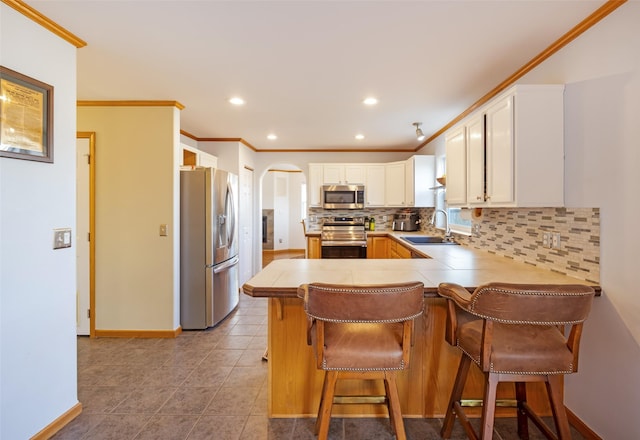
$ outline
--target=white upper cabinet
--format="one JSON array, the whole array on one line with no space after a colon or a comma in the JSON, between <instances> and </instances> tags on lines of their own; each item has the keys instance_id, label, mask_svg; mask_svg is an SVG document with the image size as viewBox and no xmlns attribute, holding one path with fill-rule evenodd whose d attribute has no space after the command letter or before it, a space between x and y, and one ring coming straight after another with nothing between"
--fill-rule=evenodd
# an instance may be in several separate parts
<instances>
[{"instance_id":1,"label":"white upper cabinet","mask_svg":"<svg viewBox=\"0 0 640 440\"><path fill-rule=\"evenodd\" d=\"M365 164L341 164L339 163L331 164L323 164L323 183L356 184L363 184L365 180Z\"/></svg>"},{"instance_id":2,"label":"white upper cabinet","mask_svg":"<svg viewBox=\"0 0 640 440\"><path fill-rule=\"evenodd\" d=\"M510 204L515 201L514 156L515 152L514 137L514 120L513 107L514 99L513 95L509 95L488 108L486 112L485 126L486 132L486 156L485 160L486 168L486 202L491 205L502 204Z\"/></svg>"},{"instance_id":3,"label":"white upper cabinet","mask_svg":"<svg viewBox=\"0 0 640 440\"><path fill-rule=\"evenodd\" d=\"M386 185L385 174L385 164L368 164L366 167L365 192L365 203L366 207L381 207L385 206L385 189Z\"/></svg>"},{"instance_id":4,"label":"white upper cabinet","mask_svg":"<svg viewBox=\"0 0 640 440\"><path fill-rule=\"evenodd\" d=\"M311 163L309 166L309 172L308 193L308 203L310 207L321 207L321 187L323 183L323 165Z\"/></svg>"},{"instance_id":5,"label":"white upper cabinet","mask_svg":"<svg viewBox=\"0 0 640 440\"><path fill-rule=\"evenodd\" d=\"M405 161L385 164L385 206L405 206Z\"/></svg>"},{"instance_id":6,"label":"white upper cabinet","mask_svg":"<svg viewBox=\"0 0 640 440\"><path fill-rule=\"evenodd\" d=\"M467 203L467 145L466 127L461 125L448 132L445 137L446 157L446 190L445 194L446 202L450 205L462 205Z\"/></svg>"},{"instance_id":7,"label":"white upper cabinet","mask_svg":"<svg viewBox=\"0 0 640 440\"><path fill-rule=\"evenodd\" d=\"M432 189L435 183L435 165L434 156L416 155L407 160L388 163L309 163L308 199L310 207L321 207L321 188L323 184L336 183L365 184L365 207L434 207L434 195Z\"/></svg>"},{"instance_id":8,"label":"white upper cabinet","mask_svg":"<svg viewBox=\"0 0 640 440\"><path fill-rule=\"evenodd\" d=\"M468 203L474 205L484 204L485 200L485 115L482 113L470 119L466 129L467 137L466 141L467 145L467 161L466 165L468 177L466 190Z\"/></svg>"},{"instance_id":9,"label":"white upper cabinet","mask_svg":"<svg viewBox=\"0 0 640 440\"><path fill-rule=\"evenodd\" d=\"M436 183L435 180L435 157L432 155L416 155L405 161L405 206L412 207L431 207L435 206L434 190L432 189Z\"/></svg>"},{"instance_id":10,"label":"white upper cabinet","mask_svg":"<svg viewBox=\"0 0 640 440\"><path fill-rule=\"evenodd\" d=\"M487 104L445 135L447 168L446 197L448 204L462 206L523 207L557 207L564 205L564 160L563 85L519 85L513 87Z\"/></svg>"},{"instance_id":11,"label":"white upper cabinet","mask_svg":"<svg viewBox=\"0 0 640 440\"><path fill-rule=\"evenodd\" d=\"M344 182L351 184L364 184L366 179L366 165L362 164L346 164L344 168Z\"/></svg>"}]
</instances>

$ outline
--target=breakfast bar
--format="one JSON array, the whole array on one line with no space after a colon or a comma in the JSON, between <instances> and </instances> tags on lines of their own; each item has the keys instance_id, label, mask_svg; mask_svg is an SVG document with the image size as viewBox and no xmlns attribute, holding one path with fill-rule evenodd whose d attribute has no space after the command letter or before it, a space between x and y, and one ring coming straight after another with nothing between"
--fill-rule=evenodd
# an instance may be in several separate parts
<instances>
[{"instance_id":1,"label":"breakfast bar","mask_svg":"<svg viewBox=\"0 0 640 440\"><path fill-rule=\"evenodd\" d=\"M415 247L425 258L403 259L295 259L275 260L243 285L243 292L251 297L268 297L268 417L316 417L324 372L317 370L312 350L307 344L307 319L300 299L296 293L299 285L311 282L322 282L354 285L420 281L425 285L425 313L415 321L415 336L409 369L399 372L398 383L402 412L405 417L444 417L460 356L459 351L445 342L446 301L437 294L437 286L443 282L458 283L469 290L488 282L570 284L589 284L575 278L496 255L462 246L425 245ZM334 414L340 416L386 416L386 411L381 405L365 404L334 406ZM362 381L342 381L336 393L344 395L383 392L382 384ZM483 397L483 379L479 371L475 371L466 384L463 398L471 404ZM528 391L529 403L543 414L550 414L544 386L532 387ZM512 399L515 391L510 383L498 390L498 399ZM515 415L513 408L499 408L497 415Z\"/></svg>"}]
</instances>

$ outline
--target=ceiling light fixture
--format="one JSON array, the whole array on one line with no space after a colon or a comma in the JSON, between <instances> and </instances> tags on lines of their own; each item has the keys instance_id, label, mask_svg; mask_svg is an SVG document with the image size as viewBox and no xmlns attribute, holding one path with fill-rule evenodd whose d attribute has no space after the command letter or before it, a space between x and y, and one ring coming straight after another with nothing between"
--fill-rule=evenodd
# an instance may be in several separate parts
<instances>
[{"instance_id":1,"label":"ceiling light fixture","mask_svg":"<svg viewBox=\"0 0 640 440\"><path fill-rule=\"evenodd\" d=\"M373 97L368 97L363 100L363 102L364 104L370 106L377 104L378 102L377 98Z\"/></svg>"},{"instance_id":2,"label":"ceiling light fixture","mask_svg":"<svg viewBox=\"0 0 640 440\"><path fill-rule=\"evenodd\" d=\"M355 137L356 140L362 140L366 137L362 134L356 134Z\"/></svg>"},{"instance_id":3,"label":"ceiling light fixture","mask_svg":"<svg viewBox=\"0 0 640 440\"><path fill-rule=\"evenodd\" d=\"M416 136L418 141L423 141L425 138L425 136L423 132L420 127L422 123L420 122L414 122L412 125L416 127Z\"/></svg>"},{"instance_id":4,"label":"ceiling light fixture","mask_svg":"<svg viewBox=\"0 0 640 440\"><path fill-rule=\"evenodd\" d=\"M230 103L237 106L244 105L245 103L244 99L243 99L239 97L233 97L229 99L229 101Z\"/></svg>"},{"instance_id":5,"label":"ceiling light fixture","mask_svg":"<svg viewBox=\"0 0 640 440\"><path fill-rule=\"evenodd\" d=\"M269 140L275 140L277 139L277 135L276 135L272 133L273 134L268 134L267 137Z\"/></svg>"}]
</instances>

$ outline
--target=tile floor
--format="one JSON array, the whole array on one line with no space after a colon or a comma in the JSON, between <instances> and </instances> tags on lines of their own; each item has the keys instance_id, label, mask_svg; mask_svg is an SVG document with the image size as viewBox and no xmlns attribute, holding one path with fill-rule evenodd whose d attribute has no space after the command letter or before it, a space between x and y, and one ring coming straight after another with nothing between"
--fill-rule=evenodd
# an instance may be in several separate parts
<instances>
[{"instance_id":1,"label":"tile floor","mask_svg":"<svg viewBox=\"0 0 640 440\"><path fill-rule=\"evenodd\" d=\"M257 440L314 439L313 428L315 419L267 419L267 363L261 359L267 343L267 304L265 299L254 299L242 294L240 305L227 319L214 328L204 331L185 331L176 339L134 339L78 337L78 395L83 407L82 413L53 437L57 440L78 439L156 440L245 439ZM332 421L330 436L331 440L393 439L388 419L336 419ZM440 439L441 419L404 419L408 438L415 440ZM516 439L514 419L498 419L494 439L501 440ZM457 421L452 439L466 438ZM532 440L543 438L533 426L530 431ZM574 432L574 439L584 438Z\"/></svg>"}]
</instances>

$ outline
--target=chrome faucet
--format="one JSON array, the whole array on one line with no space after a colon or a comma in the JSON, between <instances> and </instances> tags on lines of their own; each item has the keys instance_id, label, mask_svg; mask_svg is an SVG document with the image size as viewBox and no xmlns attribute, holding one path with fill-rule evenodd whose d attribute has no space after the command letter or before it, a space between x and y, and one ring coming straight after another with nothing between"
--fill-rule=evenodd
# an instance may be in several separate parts
<instances>
[{"instance_id":1,"label":"chrome faucet","mask_svg":"<svg viewBox=\"0 0 640 440\"><path fill-rule=\"evenodd\" d=\"M440 212L444 214L445 220L445 235L444 240L447 241L451 241L451 231L449 225L448 216L448 212L447 214L446 210L440 209L435 209L431 218L430 222L434 227L437 213Z\"/></svg>"}]
</instances>

